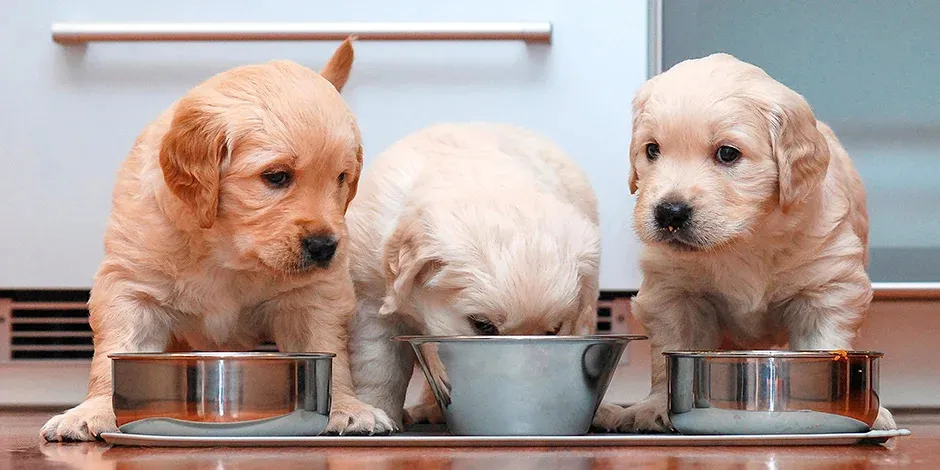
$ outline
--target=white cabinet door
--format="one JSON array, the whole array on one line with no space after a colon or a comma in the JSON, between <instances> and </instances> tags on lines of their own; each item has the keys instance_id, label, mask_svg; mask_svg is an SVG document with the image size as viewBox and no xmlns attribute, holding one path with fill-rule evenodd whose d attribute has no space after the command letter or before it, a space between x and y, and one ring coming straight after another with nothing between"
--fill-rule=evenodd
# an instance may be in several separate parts
<instances>
[{"instance_id":1,"label":"white cabinet door","mask_svg":"<svg viewBox=\"0 0 940 470\"><path fill-rule=\"evenodd\" d=\"M271 22L412 21L434 22L551 21L554 26L553 43L447 41L443 42L359 42L352 79L344 93L360 119L368 159L398 138L434 122L480 120L508 122L526 126L556 139L587 170L600 198L604 240L602 289L633 290L640 284L636 263L637 244L629 224L633 203L626 186L631 95L647 76L647 2L613 2L602 0L478 0L389 2L385 0L349 0L342 2L216 0L193 2L178 0L136 2L96 0L56 1L13 0L5 2L0 23L0 56L4 61L0 82L0 143L0 288L88 288L102 255L102 239L115 173L140 129L192 86L215 73L240 64L287 58L319 69L338 43L334 42L168 42L94 43L64 47L51 41L50 26L55 22Z\"/></svg>"}]
</instances>

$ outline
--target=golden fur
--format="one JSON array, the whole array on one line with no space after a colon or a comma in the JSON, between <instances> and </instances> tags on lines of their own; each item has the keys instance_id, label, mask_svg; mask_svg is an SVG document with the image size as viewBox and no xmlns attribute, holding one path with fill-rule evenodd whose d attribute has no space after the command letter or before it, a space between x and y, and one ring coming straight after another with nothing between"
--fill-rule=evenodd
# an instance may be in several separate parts
<instances>
[{"instance_id":1,"label":"golden fur","mask_svg":"<svg viewBox=\"0 0 940 470\"><path fill-rule=\"evenodd\" d=\"M396 334L453 335L481 334L473 320L488 320L496 334L585 334L596 329L600 244L596 198L584 173L553 142L524 129L497 123L437 124L403 138L380 155L364 176L360 194L349 209L350 267L360 302L350 341L353 375L359 397L400 421L408 382L415 361L409 345L389 341ZM439 412L426 392L421 407L408 412L413 420L440 420Z\"/></svg>"},{"instance_id":2,"label":"golden fur","mask_svg":"<svg viewBox=\"0 0 940 470\"><path fill-rule=\"evenodd\" d=\"M183 344L198 350L247 350L272 337L281 351L324 351L336 353L333 368L333 410L329 429L340 432L391 431L393 423L380 411L359 401L353 395L346 349L348 322L355 310L354 288L348 274L345 211L355 195L363 161L357 121L338 93L348 77L354 54L350 41L343 43L320 74L287 60L230 69L195 87L143 131L120 170L113 194L113 206L105 237L105 257L96 276L89 304L95 347L87 401L48 422L40 433L46 440L89 440L116 428L111 399L110 353L164 351L172 344ZM332 236L339 242L334 256L324 264L312 264L302 253L302 238L314 235ZM272 185L264 175L282 171L290 177L283 186Z\"/></svg>"},{"instance_id":3,"label":"golden fur","mask_svg":"<svg viewBox=\"0 0 940 470\"><path fill-rule=\"evenodd\" d=\"M648 331L653 345L653 383L650 397L620 414L618 428L629 431L663 430L667 428L664 350L718 348L724 340L744 349L789 344L790 350L850 349L859 324L872 298L872 288L866 272L868 223L863 185L848 156L830 129L816 119L804 98L768 76L764 71L724 53L687 61L648 81L638 92L633 105L634 125L630 151L631 167L630 188L639 194L634 215L635 230L645 246L640 265L645 276L632 310ZM668 199L685 202L694 210L686 228L666 231L655 222L655 207ZM741 157L728 165L715 157L722 145L739 149ZM884 408L875 427L890 428L895 424ZM647 144L658 145L658 156L647 157Z\"/></svg>"}]
</instances>

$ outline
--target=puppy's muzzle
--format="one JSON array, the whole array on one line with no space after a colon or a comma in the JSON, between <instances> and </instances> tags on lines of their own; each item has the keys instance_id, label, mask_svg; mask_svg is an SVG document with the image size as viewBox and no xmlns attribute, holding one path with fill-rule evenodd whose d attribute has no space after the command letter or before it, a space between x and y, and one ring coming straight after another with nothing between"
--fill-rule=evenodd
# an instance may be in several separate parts
<instances>
[{"instance_id":1,"label":"puppy's muzzle","mask_svg":"<svg viewBox=\"0 0 940 470\"><path fill-rule=\"evenodd\" d=\"M654 210L654 218L658 228L666 230L671 233L686 227L692 216L692 208L684 202L668 201L658 204Z\"/></svg>"},{"instance_id":2,"label":"puppy's muzzle","mask_svg":"<svg viewBox=\"0 0 940 470\"><path fill-rule=\"evenodd\" d=\"M313 265L323 268L328 267L335 254L338 244L337 239L331 235L316 234L307 237L301 240L302 264L305 268Z\"/></svg>"}]
</instances>

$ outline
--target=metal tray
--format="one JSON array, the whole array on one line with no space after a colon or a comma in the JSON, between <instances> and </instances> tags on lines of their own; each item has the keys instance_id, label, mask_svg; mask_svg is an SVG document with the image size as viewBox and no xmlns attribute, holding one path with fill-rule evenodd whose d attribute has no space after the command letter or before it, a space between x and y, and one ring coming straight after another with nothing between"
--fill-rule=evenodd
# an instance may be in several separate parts
<instances>
[{"instance_id":1,"label":"metal tray","mask_svg":"<svg viewBox=\"0 0 940 470\"><path fill-rule=\"evenodd\" d=\"M161 447L609 447L632 446L826 446L839 445L882 444L895 437L909 436L911 431L904 429L889 431L873 431L865 433L771 435L713 435L615 434L609 433L572 436L456 436L448 434L443 427L423 427L388 436L325 436L303 437L190 437L160 436L120 433L103 433L102 438L111 445Z\"/></svg>"}]
</instances>

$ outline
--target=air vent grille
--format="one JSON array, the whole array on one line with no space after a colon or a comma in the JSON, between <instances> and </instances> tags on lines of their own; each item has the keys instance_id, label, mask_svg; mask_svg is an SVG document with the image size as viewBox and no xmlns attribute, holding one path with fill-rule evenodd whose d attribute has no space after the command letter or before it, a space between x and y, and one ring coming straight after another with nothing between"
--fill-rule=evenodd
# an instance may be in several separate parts
<instances>
[{"instance_id":1,"label":"air vent grille","mask_svg":"<svg viewBox=\"0 0 940 470\"><path fill-rule=\"evenodd\" d=\"M9 302L6 322L8 326L8 360L40 359L71 360L89 360L93 353L92 331L88 323L87 308L83 302Z\"/></svg>"},{"instance_id":2,"label":"air vent grille","mask_svg":"<svg viewBox=\"0 0 940 470\"><path fill-rule=\"evenodd\" d=\"M597 332L601 334L607 333L620 334L630 333L627 322L630 314L630 300L634 293L620 293L602 292L598 304Z\"/></svg>"},{"instance_id":3,"label":"air vent grille","mask_svg":"<svg viewBox=\"0 0 940 470\"><path fill-rule=\"evenodd\" d=\"M597 329L598 333L607 333L611 331L611 327L612 311L610 307L603 306L599 306L597 310L598 312L597 325Z\"/></svg>"},{"instance_id":4,"label":"air vent grille","mask_svg":"<svg viewBox=\"0 0 940 470\"><path fill-rule=\"evenodd\" d=\"M93 355L93 336L88 321L87 301L88 291L0 291L0 362L24 360L88 361ZM629 311L629 294L614 295L605 293L601 297L598 307L598 333L625 333L625 318ZM277 351L276 346L269 341L259 346L258 351Z\"/></svg>"}]
</instances>

